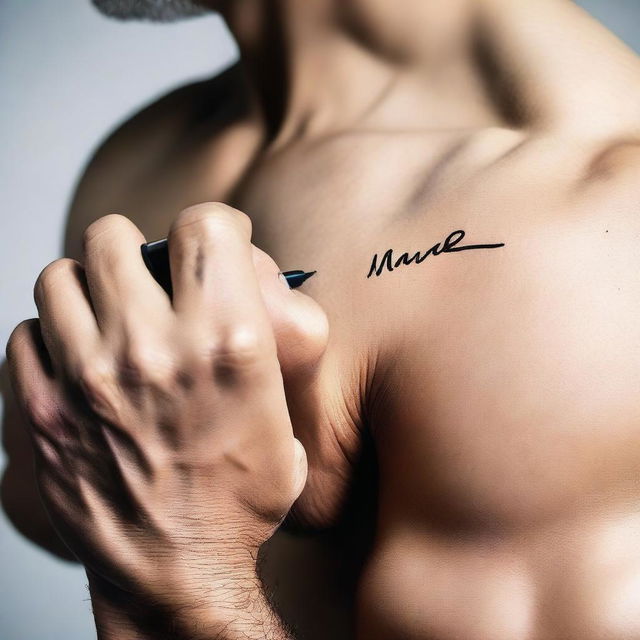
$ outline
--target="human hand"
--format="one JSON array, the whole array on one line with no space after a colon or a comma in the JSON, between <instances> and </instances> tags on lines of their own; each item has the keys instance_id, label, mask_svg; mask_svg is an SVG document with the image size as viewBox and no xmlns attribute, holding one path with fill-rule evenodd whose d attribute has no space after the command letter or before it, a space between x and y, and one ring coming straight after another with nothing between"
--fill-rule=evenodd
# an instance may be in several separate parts
<instances>
[{"instance_id":1,"label":"human hand","mask_svg":"<svg viewBox=\"0 0 640 640\"><path fill-rule=\"evenodd\" d=\"M114 215L100 219L86 230L83 265L68 259L54 261L39 276L34 292L40 318L18 325L6 346L15 391L30 424L41 496L56 530L77 557L100 582L140 600L175 608L203 597L203 585L215 606L216 595L253 575L258 547L272 535L305 485L306 453L293 433L283 386L283 372L302 376L316 368L327 344L327 317L311 298L288 288L272 259L250 243L251 225L247 215L222 204L202 204L182 212L168 233L174 298L170 300L143 265L139 249L145 238L128 219ZM305 403L304 384L293 401Z\"/></svg>"}]
</instances>

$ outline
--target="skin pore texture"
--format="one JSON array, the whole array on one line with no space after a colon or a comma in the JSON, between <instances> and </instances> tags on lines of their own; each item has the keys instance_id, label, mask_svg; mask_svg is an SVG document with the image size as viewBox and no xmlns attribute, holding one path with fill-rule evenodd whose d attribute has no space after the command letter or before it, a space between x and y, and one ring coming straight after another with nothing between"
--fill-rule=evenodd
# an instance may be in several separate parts
<instances>
[{"instance_id":1,"label":"skin pore texture","mask_svg":"<svg viewBox=\"0 0 640 640\"><path fill-rule=\"evenodd\" d=\"M292 416L293 430L308 452L308 482L286 525L262 548L261 571L266 590L283 619L307 639L416 640L640 640L640 513L638 509L640 462L640 299L640 60L622 42L567 0L312 0L239 0L216 4L239 43L242 61L214 79L179 89L141 112L112 135L95 155L78 188L67 228L67 256L80 258L83 228L110 211L128 216L150 241L165 236L178 211L196 203L222 200L250 215L254 242L282 269L318 270L303 289L326 310L330 342L321 361L319 403ZM65 555L36 498L28 446L16 410L7 402L4 436L10 462L3 480L3 504L17 527L47 549Z\"/></svg>"}]
</instances>

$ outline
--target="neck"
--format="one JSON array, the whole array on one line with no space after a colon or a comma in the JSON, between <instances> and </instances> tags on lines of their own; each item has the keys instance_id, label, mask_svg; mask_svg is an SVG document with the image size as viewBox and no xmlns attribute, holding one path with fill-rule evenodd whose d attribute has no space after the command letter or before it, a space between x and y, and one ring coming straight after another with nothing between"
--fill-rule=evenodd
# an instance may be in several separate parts
<instances>
[{"instance_id":1,"label":"neck","mask_svg":"<svg viewBox=\"0 0 640 640\"><path fill-rule=\"evenodd\" d=\"M478 0L401 0L394 2L375 0L226 0L218 7L240 48L242 64L272 146L283 145L292 140L363 127L385 127L386 118L393 109L397 124L399 104L409 105L413 100L421 107L414 112L419 121L413 122L413 116L403 119L405 125L424 126L427 119L430 126L456 126L494 120L480 81L475 78L470 53L470 25ZM454 104L444 106L448 91ZM438 98L429 107L429 96Z\"/></svg>"}]
</instances>

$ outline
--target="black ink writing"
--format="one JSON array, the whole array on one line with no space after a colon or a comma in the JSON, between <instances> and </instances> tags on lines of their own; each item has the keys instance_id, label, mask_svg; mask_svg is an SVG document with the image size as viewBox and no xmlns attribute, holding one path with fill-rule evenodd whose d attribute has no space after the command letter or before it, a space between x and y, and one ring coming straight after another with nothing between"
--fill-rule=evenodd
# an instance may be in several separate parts
<instances>
[{"instance_id":1,"label":"black ink writing","mask_svg":"<svg viewBox=\"0 0 640 640\"><path fill-rule=\"evenodd\" d=\"M407 266L414 263L419 264L423 262L429 255L437 256L443 253L450 253L470 250L493 249L505 246L505 243L491 244L482 244L461 246L457 246L463 239L465 235L464 230L457 230L448 235L443 243L437 243L429 249L423 253L417 252L410 256L409 253L404 253L394 260L393 249L388 249L379 260L378 254L374 255L367 279L373 275L380 276L386 269L390 272L403 265Z\"/></svg>"}]
</instances>

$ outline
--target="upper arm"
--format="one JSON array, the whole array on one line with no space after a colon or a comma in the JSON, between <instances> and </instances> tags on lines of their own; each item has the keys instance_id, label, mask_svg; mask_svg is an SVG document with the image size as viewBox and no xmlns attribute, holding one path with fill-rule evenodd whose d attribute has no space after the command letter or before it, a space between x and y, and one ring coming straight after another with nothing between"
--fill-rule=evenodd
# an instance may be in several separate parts
<instances>
[{"instance_id":1,"label":"upper arm","mask_svg":"<svg viewBox=\"0 0 640 640\"><path fill-rule=\"evenodd\" d=\"M100 144L84 170L73 198L67 222L65 237L65 255L78 260L82 255L82 232L94 220L110 213L120 213L127 216L151 239L166 233L168 224L183 207L194 203L190 200L194 195L187 177L190 164L201 152L199 145L210 145L212 138L229 129L229 124L243 115L241 108L234 109L227 99L237 75L237 68L233 66L216 77L179 88L151 104L121 125ZM217 184L223 172L218 170L211 176L207 176L207 187L212 197L206 199L221 199Z\"/></svg>"},{"instance_id":2,"label":"upper arm","mask_svg":"<svg viewBox=\"0 0 640 640\"><path fill-rule=\"evenodd\" d=\"M116 212L126 214L135 204L134 197L141 178L151 170L152 166L165 156L181 123L178 115L191 87L187 87L172 93L144 109L118 127L101 142L90 159L81 176L72 201L65 230L65 256L80 260L82 252L82 234L85 228L99 217Z\"/></svg>"}]
</instances>

